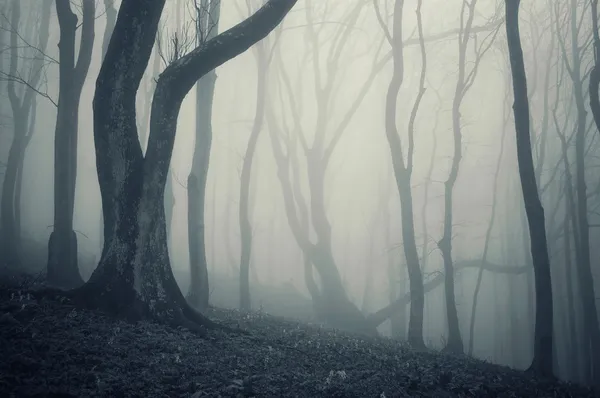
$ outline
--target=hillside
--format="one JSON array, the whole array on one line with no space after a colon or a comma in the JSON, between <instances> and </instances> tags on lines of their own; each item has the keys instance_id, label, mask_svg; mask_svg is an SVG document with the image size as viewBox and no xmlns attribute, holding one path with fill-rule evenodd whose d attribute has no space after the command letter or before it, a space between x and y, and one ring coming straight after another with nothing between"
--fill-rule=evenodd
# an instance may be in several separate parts
<instances>
[{"instance_id":1,"label":"hillside","mask_svg":"<svg viewBox=\"0 0 600 398\"><path fill-rule=\"evenodd\" d=\"M103 314L79 309L66 302L34 299L25 289L5 281L0 291L0 349L4 356L0 364L0 397L80 396L201 397L501 397L585 397L600 396L585 388L564 383L536 379L525 373L467 358L449 356L431 352L416 352L397 342L382 338L372 339L338 332L315 325L304 324L257 312L244 314L234 310L212 309L208 315L218 322L251 332L244 334L210 331L204 336L148 322L133 324L110 318Z\"/></svg>"}]
</instances>

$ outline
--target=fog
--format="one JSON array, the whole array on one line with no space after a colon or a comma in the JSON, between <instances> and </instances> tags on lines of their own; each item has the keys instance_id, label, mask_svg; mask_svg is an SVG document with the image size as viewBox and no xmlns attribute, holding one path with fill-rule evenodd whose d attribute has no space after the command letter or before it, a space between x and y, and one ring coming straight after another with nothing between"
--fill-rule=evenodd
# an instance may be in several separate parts
<instances>
[{"instance_id":1,"label":"fog","mask_svg":"<svg viewBox=\"0 0 600 398\"><path fill-rule=\"evenodd\" d=\"M300 0L263 43L270 58L266 76L266 108L251 170L249 214L253 237L250 267L250 289L291 285L310 303L302 251L290 227L270 133L295 145L291 158L297 168L295 197L311 209L311 192L303 143L309 146L324 137L324 149L341 133L324 174L325 219L330 223L332 255L349 298L366 316L390 304L390 285L397 296L409 291L399 198L385 126L386 95L392 74L392 60L372 71L392 50L370 0ZM522 369L529 366L533 353L534 297L530 247L517 162L512 88L504 22L504 1L478 0L464 64L468 76L476 68L471 87L460 104L461 158L452 204L452 259L457 270L454 283L460 331L467 352L473 297L481 261L489 264L482 276L474 327L473 356ZM574 274L575 312L570 314L566 274L565 235L571 234L566 214L565 171L559 129L567 136L571 173L575 173L574 135L577 125L573 85L563 62L573 63L569 19L554 12L569 14L571 6L539 1L521 3L520 26L528 83L534 160L545 215L553 282L555 339L561 377L588 382L585 370L575 375L566 363L580 362L587 343L581 341L576 355L571 340L584 339L584 311L578 295L579 284ZM414 123L414 167L411 180L416 245L425 283L444 273L444 261L437 244L443 236L445 183L449 176L454 150L452 110L458 76L459 52L458 29L461 25L461 1L430 0L423 2L421 13L427 65L424 93ZM257 108L257 51L256 46L218 67L212 114L212 141L205 196L205 241L211 296L220 288L215 277L239 279L241 243L239 217L241 171ZM92 60L80 100L73 230L77 233L80 275L87 281L100 259L103 244L102 211L94 145L92 104L102 60L102 43L106 22L103 2L97 2ZM21 237L46 247L53 226L54 134L57 109L49 99L36 94L37 115L32 136L25 153L21 201ZM184 295L190 287L189 273L187 179L191 169L196 135L196 90L190 90L181 107L169 173L174 201L172 220L168 228L169 256L176 279ZM411 114L419 89L422 63L415 0L403 2L404 70L396 111L396 124L406 157ZM2 93L6 93L10 58L8 36L12 28L20 31L19 77L29 75L28 63L35 52L24 43L36 43L41 9L37 0L20 1L22 23L18 28L9 24L12 1L2 4ZM591 267L597 292L600 269L597 259L599 189L597 128L588 110L586 151L587 213L590 225ZM425 293L424 340L429 348L443 349L448 337L444 283ZM162 51L167 53L170 37L194 34L193 9L189 0L168 0L159 27ZM58 64L59 27L55 10L52 6L46 61L38 90L58 101ZM593 61L589 3L576 1L584 87ZM219 33L229 29L250 15L245 0L228 0L221 3ZM144 126L143 116L152 99L155 47L137 95L138 126ZM0 101L3 122L0 137L0 162L5 163L11 146L13 118L7 94ZM377 1L385 23L391 30L394 1ZM319 240L314 214L308 218L311 242ZM526 271L489 272L494 267L528 267ZM377 328L382 335L393 336L389 319ZM318 101L324 86L331 90L327 102ZM485 241L493 210L494 222L487 244ZM252 309L268 305L252 297ZM75 1L72 8L81 20L81 6ZM29 89L17 81L19 94ZM166 67L167 56L160 60L160 71ZM345 45L339 36L349 29ZM486 47L480 62L475 55Z\"/></svg>"}]
</instances>

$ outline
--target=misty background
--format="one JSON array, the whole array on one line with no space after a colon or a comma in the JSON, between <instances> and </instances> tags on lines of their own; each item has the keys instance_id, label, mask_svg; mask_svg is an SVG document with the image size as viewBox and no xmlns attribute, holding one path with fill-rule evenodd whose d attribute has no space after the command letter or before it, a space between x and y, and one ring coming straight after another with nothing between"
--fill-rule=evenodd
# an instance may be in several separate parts
<instances>
[{"instance_id":1,"label":"misty background","mask_svg":"<svg viewBox=\"0 0 600 398\"><path fill-rule=\"evenodd\" d=\"M302 139L312 143L317 128L325 127L328 144L349 113L350 117L325 173L326 215L332 227L333 254L350 299L365 313L374 312L390 303L390 284L396 292L409 289L401 233L400 206L384 124L386 92L391 76L391 60L373 73L373 67L391 51L370 1L358 0L299 1L282 23L280 37L272 33L265 42L268 49L278 46L267 73L268 106L276 117L280 137L286 125L298 149ZM473 47L494 40L478 65L474 80L460 107L463 156L454 192L452 250L454 264L472 264L456 272L456 302L462 336L468 342L473 294L495 199L495 216L485 260L497 267L529 266L531 259L517 167L511 83L502 18L502 1L479 0L472 26L483 27L467 50L467 71L475 65ZM558 24L567 58L570 51L568 4L558 7L551 0L522 3L521 30L530 96L534 162L545 148L538 181L545 210L554 283L556 340L570 339L569 321L577 324L576 334L583 333L580 305L571 319L565 310L569 300L564 279L564 174L561 142L549 113L555 107L555 117L568 138L574 130L574 106L555 28ZM422 15L427 58L426 89L415 121L412 190L417 244L426 282L443 272L443 261L437 243L442 237L444 190L453 152L452 109L459 61L456 31L460 23L461 1L431 0L423 2ZM238 215L241 168L255 113L258 69L253 48L218 68L212 118L213 134L205 202L207 260L211 284L216 275L238 278L240 242ZM268 129L276 128L265 120L255 153L250 190L250 212L253 233L250 286L292 286L309 301L310 297L305 283L302 253L290 230ZM506 273L484 272L479 296L473 355L499 363L525 369L532 356L533 305L531 272ZM101 208L92 131L92 99L101 62L101 41L106 22L103 5L97 2L94 53L81 98L74 228L79 237L80 271L86 281L96 265L102 249ZM36 95L37 116L32 137L25 154L21 203L22 237L46 245L53 221L53 129L57 108L44 96ZM169 253L177 281L185 293L189 285L186 178L190 171L195 138L195 91L189 92L180 112L170 172L174 204L169 234ZM403 35L409 41L404 52L404 79L398 100L397 125L405 146L410 115L419 87L421 61L415 13L416 1L405 1ZM588 125L586 165L592 268L596 282L600 276L598 241L600 182L597 131L590 116ZM443 347L447 335L443 283L426 294L424 339L429 347ZM187 0L168 0L159 31L163 42L193 21ZM228 29L249 15L245 0L223 0L219 31ZM587 2L579 1L575 4L582 20L580 34L585 75L593 58ZM358 3L362 6L345 45L339 49L339 66L327 69L326 60L340 31L345 28ZM0 159L6 159L12 134L10 105L5 97L0 102L3 125L0 135ZM55 101L58 95L58 65L48 60L39 89ZM138 117L144 114L155 77L152 57L138 93ZM40 17L40 1L24 0L20 2L22 17L32 27ZM314 79L333 84L329 109L319 109ZM58 25L53 7L46 56L57 60ZM305 156L297 149L302 197L310 201ZM27 60L36 52L24 44L20 51L19 74L28 74ZM7 30L10 1L1 2L3 28ZM31 27L21 33L23 41L36 42L36 31ZM382 14L391 21L392 2L381 1ZM306 29L311 24L318 33L317 47ZM558 346L560 359L570 355L567 344ZM9 53L2 50L2 69L7 69ZM391 336L388 320L378 330ZM352 109L363 89L367 91L356 110ZM298 122L292 115L291 105L301 110ZM290 88L283 83L282 69L289 75ZM398 269L390 280L390 262ZM500 161L497 183L493 176ZM319 59L317 78L313 64ZM563 368L564 377L575 377ZM252 301L255 309L264 303ZM73 1L75 13L81 11Z\"/></svg>"}]
</instances>

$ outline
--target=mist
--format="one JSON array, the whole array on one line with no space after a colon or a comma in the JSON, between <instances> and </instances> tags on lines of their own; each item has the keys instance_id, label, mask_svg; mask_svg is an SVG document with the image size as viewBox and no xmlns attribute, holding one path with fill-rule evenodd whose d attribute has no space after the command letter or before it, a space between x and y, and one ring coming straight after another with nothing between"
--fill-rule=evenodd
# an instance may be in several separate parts
<instances>
[{"instance_id":1,"label":"mist","mask_svg":"<svg viewBox=\"0 0 600 398\"><path fill-rule=\"evenodd\" d=\"M515 128L513 79L503 0L430 1L298 0L262 38L235 57L231 49L218 54L209 111L201 109L203 89L188 88L176 113L176 134L172 138L157 115L174 100L170 93L155 97L155 88L169 80L169 65L187 62L185 57L236 26L266 4L286 1L238 0L219 2L216 20L211 1L169 0L162 11L151 49L139 66L143 71L133 110L146 174L153 167L165 197L151 220L164 220L168 255L148 249L164 228L148 221L153 233L138 239L135 264L144 270L170 268L179 289L199 315L210 306L256 310L360 333L383 335L415 346L463 354L523 371L536 364L536 282L538 246L530 244L530 231L535 229L524 204L517 143L528 144L543 214L551 279L551 371L561 379L589 385L597 383L600 369L598 321L600 194L598 130L592 110L590 77L596 74L594 10L587 1L520 3L519 26L526 76L531 146ZM22 150L18 199L8 198L2 185L3 213L16 214L19 226L8 242L7 222L3 220L2 267L46 274L50 233L62 234L55 223L55 149L62 60L58 45L62 33L53 0L0 1L0 180L5 181L19 123L25 126L27 138ZM106 6L119 12L121 1L95 1L92 58L81 91L76 129L76 163L63 170L76 171L71 227L76 236L74 263L82 281L97 281L95 270L112 265L121 226L134 222L119 212L119 190L108 186L101 197L99 174L109 176L108 169L138 150L128 141L119 152L109 137L100 149L100 111L108 118L102 128L118 130L107 116L116 109L98 92L117 63L101 66L117 56L118 39L103 42L113 29ZM191 239L189 182L200 183L200 232ZM77 19L74 60L81 56L84 0L70 2ZM46 2L51 2L46 48L39 48ZM154 190L150 177L144 174L143 195ZM194 160L194 152L204 147L210 155ZM419 294L424 296L422 321L418 319ZM13 8L21 8L17 27L13 25ZM213 69L192 79L202 83ZM56 282L55 286L67 289L79 286ZM124 124L119 134L129 134L131 126ZM202 37L201 17L209 21ZM395 304L386 316L379 311ZM389 93L397 82L398 96ZM248 174L246 194L242 180Z\"/></svg>"}]
</instances>

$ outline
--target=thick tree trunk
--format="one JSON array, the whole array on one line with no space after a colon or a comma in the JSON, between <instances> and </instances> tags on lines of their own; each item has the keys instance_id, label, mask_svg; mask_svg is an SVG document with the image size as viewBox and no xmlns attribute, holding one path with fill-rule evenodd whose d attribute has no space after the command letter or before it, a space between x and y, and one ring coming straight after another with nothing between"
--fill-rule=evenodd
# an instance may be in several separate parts
<instances>
[{"instance_id":1,"label":"thick tree trunk","mask_svg":"<svg viewBox=\"0 0 600 398\"><path fill-rule=\"evenodd\" d=\"M94 100L94 135L98 173L104 212L104 246L100 263L87 283L74 293L93 307L106 308L112 312L136 318L150 317L171 323L191 326L190 322L207 325L211 323L187 304L175 281L169 261L164 195L175 138L178 114L184 98L198 80L228 60L238 55L263 38L279 23L296 2L295 0L272 0L246 20L198 47L168 66L158 80L153 99L148 147L144 158L139 142L135 114L135 97L149 60L165 0L144 1L123 0L112 37L98 78Z\"/></svg>"},{"instance_id":2,"label":"thick tree trunk","mask_svg":"<svg viewBox=\"0 0 600 398\"><path fill-rule=\"evenodd\" d=\"M191 304L201 310L207 308L209 304L209 283L206 253L205 222L205 212L206 184L208 175L212 135L212 107L214 91L216 80L216 73L212 71L200 80L196 87L196 141L191 172L187 179L188 205L188 240L190 264L190 284L188 299Z\"/></svg>"},{"instance_id":3,"label":"thick tree trunk","mask_svg":"<svg viewBox=\"0 0 600 398\"><path fill-rule=\"evenodd\" d=\"M520 38L518 20L520 0L506 0L506 30L513 82L514 100L514 112L517 143L517 154L521 184L529 226L531 249L535 274L536 298L536 317L534 347L534 356L530 369L546 376L550 376L554 373L552 368L553 340L553 301L550 268L546 238L544 211L539 197L534 168L529 127L529 109L526 77Z\"/></svg>"},{"instance_id":4,"label":"thick tree trunk","mask_svg":"<svg viewBox=\"0 0 600 398\"><path fill-rule=\"evenodd\" d=\"M105 29L103 34L102 51L102 60L104 60L105 55L107 51L111 36L115 26L117 17L117 11L114 6L115 0L104 0L105 12L106 18L106 22ZM103 211L101 206L99 216L99 247L101 251L104 243L104 230Z\"/></svg>"},{"instance_id":5,"label":"thick tree trunk","mask_svg":"<svg viewBox=\"0 0 600 398\"><path fill-rule=\"evenodd\" d=\"M83 17L81 41L76 62L75 55L75 46L78 17L72 12L69 0L56 0L56 6L60 27L59 54L60 58L59 75L59 98L55 132L54 165L54 227L48 242L48 254L47 277L50 284L66 288L71 288L81 285L83 281L79 272L77 257L77 238L73 228L73 222L77 164L78 119L80 97L91 61L94 37L95 5L94 0L83 0Z\"/></svg>"}]
</instances>

